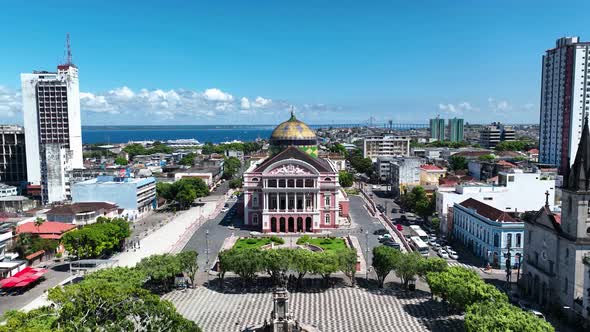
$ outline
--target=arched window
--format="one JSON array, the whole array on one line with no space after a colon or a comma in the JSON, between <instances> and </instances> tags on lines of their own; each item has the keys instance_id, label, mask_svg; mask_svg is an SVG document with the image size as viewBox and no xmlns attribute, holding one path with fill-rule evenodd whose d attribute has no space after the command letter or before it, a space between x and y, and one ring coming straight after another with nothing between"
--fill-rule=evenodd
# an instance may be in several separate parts
<instances>
[{"instance_id":1,"label":"arched window","mask_svg":"<svg viewBox=\"0 0 590 332\"><path fill-rule=\"evenodd\" d=\"M252 219L252 224L254 225L258 225L258 214L253 214Z\"/></svg>"},{"instance_id":2,"label":"arched window","mask_svg":"<svg viewBox=\"0 0 590 332\"><path fill-rule=\"evenodd\" d=\"M516 247L521 247L521 236L523 236L519 233L517 234L516 235Z\"/></svg>"},{"instance_id":3,"label":"arched window","mask_svg":"<svg viewBox=\"0 0 590 332\"><path fill-rule=\"evenodd\" d=\"M329 182L333 180L332 179L328 177L329 178L325 178L325 181Z\"/></svg>"},{"instance_id":4,"label":"arched window","mask_svg":"<svg viewBox=\"0 0 590 332\"><path fill-rule=\"evenodd\" d=\"M512 235L513 234L509 233L507 235L507 242L506 246L508 247L512 247Z\"/></svg>"},{"instance_id":5,"label":"arched window","mask_svg":"<svg viewBox=\"0 0 590 332\"><path fill-rule=\"evenodd\" d=\"M325 224L330 224L330 215L328 214L326 215L325 216Z\"/></svg>"},{"instance_id":6,"label":"arched window","mask_svg":"<svg viewBox=\"0 0 590 332\"><path fill-rule=\"evenodd\" d=\"M255 182L259 182L259 179L257 178L253 178L252 181Z\"/></svg>"},{"instance_id":7,"label":"arched window","mask_svg":"<svg viewBox=\"0 0 590 332\"><path fill-rule=\"evenodd\" d=\"M254 207L258 207L258 195L254 195L252 198L252 206Z\"/></svg>"}]
</instances>

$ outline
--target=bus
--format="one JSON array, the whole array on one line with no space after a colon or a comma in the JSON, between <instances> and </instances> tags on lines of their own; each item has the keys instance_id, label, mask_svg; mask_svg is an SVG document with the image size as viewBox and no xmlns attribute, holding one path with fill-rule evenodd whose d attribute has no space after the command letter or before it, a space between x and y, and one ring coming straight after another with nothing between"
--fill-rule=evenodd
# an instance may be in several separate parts
<instances>
[{"instance_id":1,"label":"bus","mask_svg":"<svg viewBox=\"0 0 590 332\"><path fill-rule=\"evenodd\" d=\"M423 241L425 242L429 240L428 234L419 226L415 225L410 225L412 226L409 226L413 232L417 236Z\"/></svg>"},{"instance_id":2,"label":"bus","mask_svg":"<svg viewBox=\"0 0 590 332\"><path fill-rule=\"evenodd\" d=\"M428 245L417 236L412 236L410 239L410 245L415 251L419 252L422 256L427 257L429 256L429 249Z\"/></svg>"}]
</instances>

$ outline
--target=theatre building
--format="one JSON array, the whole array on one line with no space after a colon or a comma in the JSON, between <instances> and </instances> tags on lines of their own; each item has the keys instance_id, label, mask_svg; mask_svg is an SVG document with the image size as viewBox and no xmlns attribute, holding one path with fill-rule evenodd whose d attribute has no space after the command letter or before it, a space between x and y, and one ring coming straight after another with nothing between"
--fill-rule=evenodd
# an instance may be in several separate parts
<instances>
[{"instance_id":1,"label":"theatre building","mask_svg":"<svg viewBox=\"0 0 590 332\"><path fill-rule=\"evenodd\" d=\"M348 222L349 202L338 181L338 173L334 164L331 160L319 157L316 135L306 124L298 120L291 113L291 118L275 128L270 138L270 156L253 163L244 174L244 224L264 232L290 233L295 232L317 232L337 228L342 224Z\"/></svg>"}]
</instances>

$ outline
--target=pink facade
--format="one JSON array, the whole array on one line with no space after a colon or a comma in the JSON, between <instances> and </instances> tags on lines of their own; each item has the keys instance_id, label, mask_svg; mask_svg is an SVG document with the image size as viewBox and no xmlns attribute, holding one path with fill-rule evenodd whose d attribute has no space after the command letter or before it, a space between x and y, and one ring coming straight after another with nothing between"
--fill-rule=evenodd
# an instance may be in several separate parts
<instances>
[{"instance_id":1,"label":"pink facade","mask_svg":"<svg viewBox=\"0 0 590 332\"><path fill-rule=\"evenodd\" d=\"M264 232L319 232L323 229L332 229L337 228L342 218L348 217L348 201L341 191L338 182L338 175L333 165L327 160L316 157L312 157L294 147L289 147L282 152L251 167L244 175L244 224Z\"/></svg>"}]
</instances>

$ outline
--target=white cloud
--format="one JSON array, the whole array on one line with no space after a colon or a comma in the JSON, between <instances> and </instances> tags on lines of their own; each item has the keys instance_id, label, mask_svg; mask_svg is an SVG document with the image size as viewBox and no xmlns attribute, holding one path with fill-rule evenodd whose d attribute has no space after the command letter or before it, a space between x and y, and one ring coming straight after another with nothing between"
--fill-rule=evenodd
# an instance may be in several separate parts
<instances>
[{"instance_id":1,"label":"white cloud","mask_svg":"<svg viewBox=\"0 0 590 332\"><path fill-rule=\"evenodd\" d=\"M234 99L232 95L228 93L222 91L216 88L212 88L210 89L206 89L203 94L206 100L213 101L230 102Z\"/></svg>"},{"instance_id":2,"label":"white cloud","mask_svg":"<svg viewBox=\"0 0 590 332\"><path fill-rule=\"evenodd\" d=\"M255 98L256 99L252 102L252 106L255 108L263 108L271 105L272 101L271 99L267 99L260 96L259 96Z\"/></svg>"},{"instance_id":3,"label":"white cloud","mask_svg":"<svg viewBox=\"0 0 590 332\"><path fill-rule=\"evenodd\" d=\"M246 110L250 109L250 102L248 98L244 97L243 96L240 100L240 107L242 110Z\"/></svg>"},{"instance_id":4,"label":"white cloud","mask_svg":"<svg viewBox=\"0 0 590 332\"><path fill-rule=\"evenodd\" d=\"M0 85L0 117L13 117L22 111L22 99L21 95L19 91L12 90L6 87Z\"/></svg>"},{"instance_id":5,"label":"white cloud","mask_svg":"<svg viewBox=\"0 0 590 332\"><path fill-rule=\"evenodd\" d=\"M466 112L474 112L479 110L479 109L473 106L468 102L464 101L457 104L456 105L450 103L446 104L440 103L438 106L440 111L446 113L454 115L461 115L465 113Z\"/></svg>"},{"instance_id":6,"label":"white cloud","mask_svg":"<svg viewBox=\"0 0 590 332\"><path fill-rule=\"evenodd\" d=\"M488 100L488 107L490 111L495 112L505 112L513 109L513 107L508 101L504 100L496 100L495 98L489 97Z\"/></svg>"}]
</instances>

